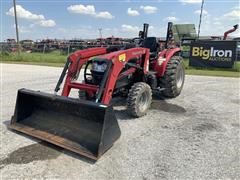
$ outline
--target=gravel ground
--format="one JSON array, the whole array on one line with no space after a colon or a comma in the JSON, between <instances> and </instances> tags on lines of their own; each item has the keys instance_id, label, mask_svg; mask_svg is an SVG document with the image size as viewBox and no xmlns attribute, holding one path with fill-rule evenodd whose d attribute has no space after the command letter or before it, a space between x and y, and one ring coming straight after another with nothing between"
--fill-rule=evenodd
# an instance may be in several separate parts
<instances>
[{"instance_id":1,"label":"gravel ground","mask_svg":"<svg viewBox=\"0 0 240 180\"><path fill-rule=\"evenodd\" d=\"M85 158L47 143L9 131L6 127L13 113L14 109L17 89L24 87L35 90L39 90L52 93L62 68L25 65L1 64L1 148L0 167L2 179L46 179L150 179L240 179L240 142L239 129L240 131L239 113L240 99L239 95L240 83L239 79L235 78L208 77L194 76L186 76L185 85L181 95L175 99L166 100L155 98L150 111L146 116L136 119L131 119L125 114L124 99L117 100L114 107L122 133L121 137L108 152L104 154L97 162L93 162Z\"/></svg>"}]
</instances>

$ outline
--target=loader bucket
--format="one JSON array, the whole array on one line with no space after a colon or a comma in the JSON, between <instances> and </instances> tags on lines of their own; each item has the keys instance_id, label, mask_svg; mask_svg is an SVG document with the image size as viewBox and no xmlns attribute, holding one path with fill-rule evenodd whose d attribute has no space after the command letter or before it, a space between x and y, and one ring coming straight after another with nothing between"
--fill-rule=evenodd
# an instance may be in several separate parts
<instances>
[{"instance_id":1,"label":"loader bucket","mask_svg":"<svg viewBox=\"0 0 240 180\"><path fill-rule=\"evenodd\" d=\"M107 151L120 136L120 131L117 120L112 107L97 103L75 99L67 97L59 96L41 92L24 89L20 89L18 92L14 115L11 120L9 128L29 135L49 142L87 157L96 160L106 151Z\"/></svg>"}]
</instances>

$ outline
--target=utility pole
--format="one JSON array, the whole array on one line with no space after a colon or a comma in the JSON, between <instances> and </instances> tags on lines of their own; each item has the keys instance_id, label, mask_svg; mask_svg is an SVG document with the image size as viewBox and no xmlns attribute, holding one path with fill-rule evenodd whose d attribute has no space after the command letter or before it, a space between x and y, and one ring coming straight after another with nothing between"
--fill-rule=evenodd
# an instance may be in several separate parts
<instances>
[{"instance_id":1,"label":"utility pole","mask_svg":"<svg viewBox=\"0 0 240 180\"><path fill-rule=\"evenodd\" d=\"M100 40L100 45L102 45L102 28L97 29L99 30Z\"/></svg>"},{"instance_id":2,"label":"utility pole","mask_svg":"<svg viewBox=\"0 0 240 180\"><path fill-rule=\"evenodd\" d=\"M199 22L198 31L198 40L200 35L200 30L201 26L202 16L203 10L204 0L202 0L201 9Z\"/></svg>"},{"instance_id":3,"label":"utility pole","mask_svg":"<svg viewBox=\"0 0 240 180\"><path fill-rule=\"evenodd\" d=\"M102 39L102 28L97 29L99 30L99 34L101 39Z\"/></svg>"},{"instance_id":4,"label":"utility pole","mask_svg":"<svg viewBox=\"0 0 240 180\"><path fill-rule=\"evenodd\" d=\"M16 2L17 1L13 0L14 9L15 21L16 35L18 50L18 54L20 51L19 37L18 28L17 15L16 6Z\"/></svg>"}]
</instances>

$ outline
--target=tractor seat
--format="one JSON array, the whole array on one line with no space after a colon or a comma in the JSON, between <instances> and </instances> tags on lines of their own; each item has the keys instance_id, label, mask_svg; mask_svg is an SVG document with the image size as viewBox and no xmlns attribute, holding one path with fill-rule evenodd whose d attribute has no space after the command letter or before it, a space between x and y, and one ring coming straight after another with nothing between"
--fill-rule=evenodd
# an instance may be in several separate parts
<instances>
[{"instance_id":1,"label":"tractor seat","mask_svg":"<svg viewBox=\"0 0 240 180\"><path fill-rule=\"evenodd\" d=\"M157 56L158 52L158 45L156 37L146 37L148 38L144 39L142 47L143 46L145 48L151 49L150 50L150 58L155 58Z\"/></svg>"}]
</instances>

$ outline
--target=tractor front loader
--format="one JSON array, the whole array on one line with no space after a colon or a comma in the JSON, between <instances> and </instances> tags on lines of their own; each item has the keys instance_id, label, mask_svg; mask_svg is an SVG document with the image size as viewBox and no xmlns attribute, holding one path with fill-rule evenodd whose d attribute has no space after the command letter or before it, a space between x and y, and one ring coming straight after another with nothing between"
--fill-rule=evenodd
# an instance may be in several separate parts
<instances>
[{"instance_id":1,"label":"tractor front loader","mask_svg":"<svg viewBox=\"0 0 240 180\"><path fill-rule=\"evenodd\" d=\"M20 89L18 92L14 116L12 118L10 128L49 142L85 156L96 160L108 149L112 146L115 141L120 137L120 130L113 109L109 104L117 85L119 90L129 83L122 80L134 73L144 73L143 69L147 69L148 55L148 49L137 48L109 53L106 48L92 48L75 52L69 57L55 89L56 93L58 91L61 83L65 79L61 96L57 95L24 89ZM71 89L77 89L86 93L89 100L76 99L68 97ZM130 59L134 60L139 60L144 56L144 63L137 66L129 64L128 68L124 68ZM83 65L85 65L85 80L80 83L76 81ZM94 63L102 63L97 67L99 71L93 72L89 78L88 70L89 65L96 66ZM115 83L119 80L120 83Z\"/></svg>"},{"instance_id":2,"label":"tractor front loader","mask_svg":"<svg viewBox=\"0 0 240 180\"><path fill-rule=\"evenodd\" d=\"M120 129L114 112L110 103L112 98L116 96L123 95L126 97L128 113L134 117L140 117L146 114L152 102L152 92L161 91L164 96L172 98L178 96L182 89L184 81L184 70L181 58L178 56L180 48L165 49L159 53L156 38L152 37L145 37L141 46L127 49L105 48L104 47L81 50L75 52L69 56L55 89L55 93L51 94L24 89L18 90L15 111L10 124L11 129L18 131L54 144L92 159L97 160L103 153L107 151L120 136ZM75 98L68 97L72 89L77 89L79 93L79 97ZM83 74L84 79L80 82L79 78L79 74ZM62 91L61 96L57 94L62 86Z\"/></svg>"}]
</instances>

